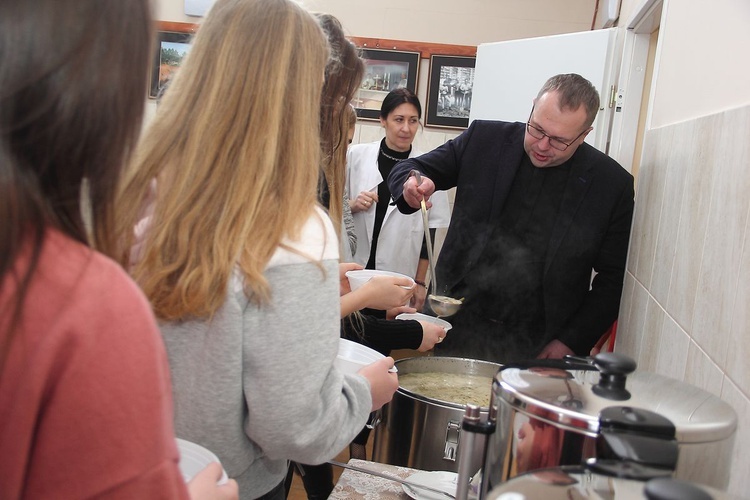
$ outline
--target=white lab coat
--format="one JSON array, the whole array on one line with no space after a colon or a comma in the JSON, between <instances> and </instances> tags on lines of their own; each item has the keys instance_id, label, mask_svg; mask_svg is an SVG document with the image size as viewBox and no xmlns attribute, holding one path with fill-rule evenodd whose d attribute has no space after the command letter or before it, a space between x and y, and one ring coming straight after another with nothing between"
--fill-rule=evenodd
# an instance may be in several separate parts
<instances>
[{"instance_id":1,"label":"white lab coat","mask_svg":"<svg viewBox=\"0 0 750 500\"><path fill-rule=\"evenodd\" d=\"M391 199L379 235L375 265L376 269L401 273L411 277L415 277L424 235L424 227L420 211L407 215L400 212ZM361 191L371 191L383 181L377 163L380 141L350 146L347 155L347 178L346 191L351 199L355 199ZM357 239L357 248L353 261L364 266L368 263L372 240L376 208L374 204L367 210L353 214ZM428 212L430 228L447 228L450 221L450 209L446 191L437 191L429 198L433 205ZM411 149L410 157L415 157L423 153Z\"/></svg>"}]
</instances>

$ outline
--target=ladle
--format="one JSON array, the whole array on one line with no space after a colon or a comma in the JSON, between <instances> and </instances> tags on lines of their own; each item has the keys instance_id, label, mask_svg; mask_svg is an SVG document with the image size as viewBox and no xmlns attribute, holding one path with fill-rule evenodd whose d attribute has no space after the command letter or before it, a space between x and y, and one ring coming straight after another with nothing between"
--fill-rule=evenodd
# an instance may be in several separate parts
<instances>
[{"instance_id":1,"label":"ladle","mask_svg":"<svg viewBox=\"0 0 750 500\"><path fill-rule=\"evenodd\" d=\"M434 264L434 260L432 242L429 225L428 215L424 196L421 201L421 212L427 246L428 259L430 274L430 281L431 295L437 295L437 285L436 274ZM422 180L420 171L412 170L411 173L416 178L417 186L421 185Z\"/></svg>"},{"instance_id":2,"label":"ladle","mask_svg":"<svg viewBox=\"0 0 750 500\"><path fill-rule=\"evenodd\" d=\"M461 300L457 300L446 296L441 296L437 294L437 282L434 261L432 241L426 205L423 197L421 201L421 211L427 248L429 268L430 272L430 284L431 292L428 296L428 301L432 310L436 313L439 318L452 316L458 312L462 305ZM410 174L414 176L418 186L422 183L421 173L416 170L411 170Z\"/></svg>"}]
</instances>

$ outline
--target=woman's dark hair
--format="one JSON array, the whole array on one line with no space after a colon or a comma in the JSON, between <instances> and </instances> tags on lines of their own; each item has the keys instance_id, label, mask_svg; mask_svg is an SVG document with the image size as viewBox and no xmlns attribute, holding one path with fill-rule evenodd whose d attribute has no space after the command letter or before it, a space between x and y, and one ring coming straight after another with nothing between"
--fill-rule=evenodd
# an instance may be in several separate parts
<instances>
[{"instance_id":1,"label":"woman's dark hair","mask_svg":"<svg viewBox=\"0 0 750 500\"><path fill-rule=\"evenodd\" d=\"M419 116L421 117L422 111L421 105L418 97L414 92L406 88L400 88L389 92L382 102L380 113L381 118L386 119L388 116L395 108L404 103L408 103L414 105L416 108Z\"/></svg>"},{"instance_id":2,"label":"woman's dark hair","mask_svg":"<svg viewBox=\"0 0 750 500\"><path fill-rule=\"evenodd\" d=\"M0 222L0 289L13 290L12 298L0 306L0 365L4 359L13 329L17 324L48 228L52 227L79 242L90 245L109 255L114 255L113 226L113 201L122 165L137 138L142 118L152 33L149 0L35 0L37 1L0 1ZM81 199L86 198L91 227L85 227ZM28 252L30 259L22 269L17 267L19 254Z\"/></svg>"}]
</instances>

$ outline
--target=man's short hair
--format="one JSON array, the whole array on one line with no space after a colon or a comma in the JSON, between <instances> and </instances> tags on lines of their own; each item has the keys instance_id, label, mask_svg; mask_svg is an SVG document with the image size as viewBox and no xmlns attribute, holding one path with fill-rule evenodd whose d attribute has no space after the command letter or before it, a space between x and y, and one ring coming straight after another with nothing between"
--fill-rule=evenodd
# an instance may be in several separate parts
<instances>
[{"instance_id":1,"label":"man's short hair","mask_svg":"<svg viewBox=\"0 0 750 500\"><path fill-rule=\"evenodd\" d=\"M556 75L548 79L537 95L537 99L543 95L550 92L555 91L559 93L559 102L561 109L577 110L582 104L585 108L587 117L586 123L586 127L590 127L596 117L599 110L600 100L598 92L591 82L577 74L572 73L570 74L562 74Z\"/></svg>"}]
</instances>

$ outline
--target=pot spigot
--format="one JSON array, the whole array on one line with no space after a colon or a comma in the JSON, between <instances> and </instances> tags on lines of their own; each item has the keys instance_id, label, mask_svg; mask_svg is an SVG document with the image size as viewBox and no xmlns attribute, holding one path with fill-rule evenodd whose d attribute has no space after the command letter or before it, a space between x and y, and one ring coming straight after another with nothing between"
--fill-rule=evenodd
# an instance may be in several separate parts
<instances>
[{"instance_id":1,"label":"pot spigot","mask_svg":"<svg viewBox=\"0 0 750 500\"><path fill-rule=\"evenodd\" d=\"M486 421L482 421L480 413L481 409L479 406L467 403L462 421L461 430L463 434L461 454L459 458L456 497L457 500L468 500L471 481L474 471L470 470L471 464L471 458L477 445L477 435L482 435L486 436L494 432L496 425L495 421L491 418Z\"/></svg>"}]
</instances>

